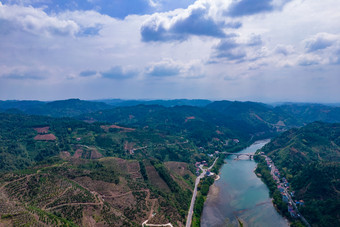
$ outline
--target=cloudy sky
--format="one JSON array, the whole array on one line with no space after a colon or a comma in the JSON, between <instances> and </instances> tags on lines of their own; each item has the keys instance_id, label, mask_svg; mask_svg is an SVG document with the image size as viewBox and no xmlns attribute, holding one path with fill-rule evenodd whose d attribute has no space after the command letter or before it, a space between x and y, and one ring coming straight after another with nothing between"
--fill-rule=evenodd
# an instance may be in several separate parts
<instances>
[{"instance_id":1,"label":"cloudy sky","mask_svg":"<svg viewBox=\"0 0 340 227\"><path fill-rule=\"evenodd\" d=\"M90 99L111 98L134 99L159 99L191 98L264 101L265 102L284 101L313 102L340 102L340 0L152 0L84 0L80 1L64 0L0 0L0 99L26 99L51 100L73 98Z\"/></svg>"}]
</instances>

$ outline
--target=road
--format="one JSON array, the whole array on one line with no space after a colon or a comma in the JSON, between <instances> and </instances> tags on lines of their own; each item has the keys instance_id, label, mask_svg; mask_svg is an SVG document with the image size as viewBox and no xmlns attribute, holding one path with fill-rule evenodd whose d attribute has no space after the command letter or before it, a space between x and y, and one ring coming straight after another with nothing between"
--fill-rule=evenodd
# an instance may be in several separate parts
<instances>
[{"instance_id":1,"label":"road","mask_svg":"<svg viewBox=\"0 0 340 227\"><path fill-rule=\"evenodd\" d=\"M285 193L286 193L289 200L293 206L299 216L299 217L304 224L308 227L311 227L307 220L302 216L298 210L298 209L295 203L291 197L289 193L285 187L284 189Z\"/></svg>"},{"instance_id":2,"label":"road","mask_svg":"<svg viewBox=\"0 0 340 227\"><path fill-rule=\"evenodd\" d=\"M284 186L284 191L287 196L287 197L289 201L293 206L296 211L296 215L297 213L299 216L299 217L304 224L308 227L310 227L310 225L307 221L300 213L297 206L296 205L289 192L287 189L288 188ZM267 160L269 160L272 166L271 169L271 174L273 177L273 179L275 174L274 171L276 169L277 169L274 164L274 163L268 156L264 155L261 155Z\"/></svg>"},{"instance_id":3,"label":"road","mask_svg":"<svg viewBox=\"0 0 340 227\"><path fill-rule=\"evenodd\" d=\"M206 170L210 170L215 164L218 158L218 156L214 161L212 165L208 168L207 169L203 169L203 165L200 165L199 167L202 171L202 173L197 177L195 182L195 186L189 210L186 223L186 227L190 227L191 225L193 213L193 210L197 194L197 187L202 177L203 178L205 176L206 172Z\"/></svg>"},{"instance_id":4,"label":"road","mask_svg":"<svg viewBox=\"0 0 340 227\"><path fill-rule=\"evenodd\" d=\"M164 224L147 224L148 220L146 220L146 221L142 223L142 227L147 226L161 226L159 227L165 226L163 227L167 226L172 227L174 226L170 223Z\"/></svg>"}]
</instances>

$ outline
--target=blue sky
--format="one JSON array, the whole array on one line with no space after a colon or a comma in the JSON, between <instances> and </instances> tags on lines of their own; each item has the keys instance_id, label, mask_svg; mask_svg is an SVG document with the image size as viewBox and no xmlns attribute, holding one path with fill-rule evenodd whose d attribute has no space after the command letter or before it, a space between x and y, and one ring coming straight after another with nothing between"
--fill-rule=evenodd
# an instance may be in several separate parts
<instances>
[{"instance_id":1,"label":"blue sky","mask_svg":"<svg viewBox=\"0 0 340 227\"><path fill-rule=\"evenodd\" d=\"M134 99L157 99L194 98L262 101L263 102L287 101L310 102L340 102L340 2L336 0L225 0L86 0L82 1L22 0L0 0L0 99L28 99L51 100L73 98L90 99L111 98Z\"/></svg>"}]
</instances>

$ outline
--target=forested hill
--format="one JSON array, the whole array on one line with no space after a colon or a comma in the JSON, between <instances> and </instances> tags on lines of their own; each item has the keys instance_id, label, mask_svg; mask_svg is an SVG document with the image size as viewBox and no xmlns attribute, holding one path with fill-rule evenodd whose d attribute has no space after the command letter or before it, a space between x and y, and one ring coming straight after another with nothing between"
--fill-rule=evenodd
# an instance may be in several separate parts
<instances>
[{"instance_id":1,"label":"forested hill","mask_svg":"<svg viewBox=\"0 0 340 227\"><path fill-rule=\"evenodd\" d=\"M16 100L0 101L0 112L22 112L27 114L42 115L56 117L72 117L83 114L91 113L96 111L108 109L112 109L116 107L127 107L141 105L157 105L166 107L183 106L183 105L192 106L203 107L212 102L208 100L190 100L186 99L166 100L132 100L110 99L92 101L88 101L76 99L67 99L69 100L47 101L22 101Z\"/></svg>"},{"instance_id":2,"label":"forested hill","mask_svg":"<svg viewBox=\"0 0 340 227\"><path fill-rule=\"evenodd\" d=\"M291 103L293 104L286 104L279 106L275 107L276 112L280 113L284 113L291 117L292 123L298 125L302 125L316 121L330 122L331 123L340 122L340 107L336 106L317 104L297 104Z\"/></svg>"},{"instance_id":3,"label":"forested hill","mask_svg":"<svg viewBox=\"0 0 340 227\"><path fill-rule=\"evenodd\" d=\"M88 115L90 123L72 118L55 118L21 113L16 109L11 109L6 113L0 113L0 225L61 225L66 226L81 225L89 220L104 226L138 226L155 212L156 216L151 219L156 223L176 223L183 226L190 201L195 177L195 162L206 161L210 166L216 157L215 151L233 152L241 149L251 143L250 132L262 132L263 128L244 122L245 128L230 124L231 120L220 113L213 110L191 106L166 107L157 105L139 105L130 107L122 107L99 111ZM69 108L85 105L81 110L87 111L87 102L76 100L67 100L62 102L44 103L44 108L52 106L58 116L70 112ZM265 128L267 130L261 136L273 135L272 128ZM253 139L260 138L255 135Z\"/></svg>"},{"instance_id":4,"label":"forested hill","mask_svg":"<svg viewBox=\"0 0 340 227\"><path fill-rule=\"evenodd\" d=\"M208 108L189 106L185 106L165 107L157 105L137 105L139 106L123 107L119 107L112 109L105 110L79 116L78 119L92 122L95 121L102 121L137 127L149 127L167 131L168 133L177 132L183 132L187 134L193 134L196 139L205 140L210 139L214 134L218 139L222 134L233 135L249 141L252 138L267 138L273 136L279 131L278 128L284 130L285 126L278 126L265 122L252 116L252 113L245 113L237 118L228 116L223 112ZM210 134L209 138L205 139L201 137L206 137ZM253 120L248 120L249 118Z\"/></svg>"},{"instance_id":5,"label":"forested hill","mask_svg":"<svg viewBox=\"0 0 340 227\"><path fill-rule=\"evenodd\" d=\"M159 105L143 105L120 107L84 114L76 117L81 120L94 121L103 121L139 127L149 126L167 129L171 131L185 130L194 127L199 126L203 129L213 126L217 126L227 128L240 136L249 138L254 137L269 137L293 127L300 127L306 124L317 120L329 122L340 122L340 114L336 114L340 109L339 107L335 107L312 104L291 104L274 107L266 104L253 102L221 101L217 101L209 104L204 107L188 106L182 106L166 107Z\"/></svg>"},{"instance_id":6,"label":"forested hill","mask_svg":"<svg viewBox=\"0 0 340 227\"><path fill-rule=\"evenodd\" d=\"M123 112L140 105L151 106L158 106L171 109L171 108L189 106L199 108L199 111L205 112L209 110L215 113L220 113L218 121L222 118L227 118L238 125L242 122L247 122L248 125L266 126L280 128L289 128L295 126L302 126L313 121L340 122L340 107L328 105L306 103L304 104L295 103L283 104L275 106L262 103L254 102L225 101L193 100L184 99L170 100L126 100L114 99L91 101L87 101L76 99L71 99L67 100L63 100L47 102L35 101L0 101L0 111L16 113L22 112L28 114L40 115L56 117L74 117L78 115L84 115L105 110L118 108L118 110L113 110L111 115L120 111L119 108ZM110 117L110 119L103 115L101 119L112 121L117 119ZM143 111L137 115L146 114Z\"/></svg>"},{"instance_id":7,"label":"forested hill","mask_svg":"<svg viewBox=\"0 0 340 227\"><path fill-rule=\"evenodd\" d=\"M160 105L166 107L183 106L181 105L194 106L203 107L212 102L213 101L202 99L191 99L193 100L188 99L184 99L164 100L131 100L111 99L104 99L100 100L96 100L113 106L126 106L147 105Z\"/></svg>"},{"instance_id":8,"label":"forested hill","mask_svg":"<svg viewBox=\"0 0 340 227\"><path fill-rule=\"evenodd\" d=\"M160 131L151 129L130 128L100 123L91 124L69 118L56 118L18 114L0 113L0 226L81 226L89 222L102 226L139 226L154 212L158 212L152 221L163 223L185 223L185 217L191 198L191 192L194 182L194 162L205 160L210 163L214 160L207 155L210 150L200 150L188 140L177 134L166 135ZM215 146L210 148L215 152Z\"/></svg>"},{"instance_id":9,"label":"forested hill","mask_svg":"<svg viewBox=\"0 0 340 227\"><path fill-rule=\"evenodd\" d=\"M314 122L299 129L292 129L282 134L278 137L274 139L261 150L274 160L275 164L286 177L291 184L292 189L296 191L295 195L297 200L301 199L305 201L305 206L301 208L302 215L312 224L319 226L340 226L340 128L340 124L335 124L318 122Z\"/></svg>"},{"instance_id":10,"label":"forested hill","mask_svg":"<svg viewBox=\"0 0 340 227\"><path fill-rule=\"evenodd\" d=\"M69 99L67 100L63 100L50 102L32 101L0 101L0 109L3 109L5 111L13 112L15 109L27 114L40 115L55 117L73 117L81 114L94 112L105 109L114 108L109 105L104 103L98 102L85 101L77 99Z\"/></svg>"},{"instance_id":11,"label":"forested hill","mask_svg":"<svg viewBox=\"0 0 340 227\"><path fill-rule=\"evenodd\" d=\"M315 121L332 122L330 123L340 122L340 107L309 103L296 103L284 104L276 106L266 105L268 104L254 102L224 101L217 101L207 105L206 108L219 112L232 119L242 119L251 122L260 122L278 127L282 127L287 126L288 128L293 127L299 127Z\"/></svg>"},{"instance_id":12,"label":"forested hill","mask_svg":"<svg viewBox=\"0 0 340 227\"><path fill-rule=\"evenodd\" d=\"M102 130L98 125L92 125L77 120L65 118L59 119L43 116L28 115L18 114L0 113L0 172L27 168L27 167L51 157L56 156L62 151L69 151L73 148L69 146L76 141L74 136L79 136L82 134L93 134ZM86 141L90 137L85 137L83 142L87 145L90 145L90 141L95 141L94 137Z\"/></svg>"},{"instance_id":13,"label":"forested hill","mask_svg":"<svg viewBox=\"0 0 340 227\"><path fill-rule=\"evenodd\" d=\"M204 161L210 165L216 157L216 151L234 152L243 148L258 139L272 137L288 129L264 149L292 180L298 197L308 201L305 211L316 217L333 224L338 202L339 181L334 174L339 174L339 124L331 124L316 122L299 129L289 129L303 125L315 119L333 122L339 122L338 108L320 105L288 105L275 107L261 103L221 101L203 104L207 101L197 101L196 105L172 105L176 103L186 104L186 100L169 102L169 106L159 105L114 106L103 103L73 99L61 101L48 102L30 101L0 101L0 133L0 224L27 225L61 225L65 226L80 225L89 221L105 226L139 225L156 212L152 220L157 223L175 223L184 224L194 184L195 174L194 163Z\"/></svg>"}]
</instances>

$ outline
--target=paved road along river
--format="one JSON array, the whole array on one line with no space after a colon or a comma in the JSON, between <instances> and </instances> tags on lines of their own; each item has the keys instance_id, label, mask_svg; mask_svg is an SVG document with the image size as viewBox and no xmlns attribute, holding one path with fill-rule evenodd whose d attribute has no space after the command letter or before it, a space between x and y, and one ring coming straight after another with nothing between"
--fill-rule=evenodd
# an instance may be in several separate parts
<instances>
[{"instance_id":1,"label":"paved road along river","mask_svg":"<svg viewBox=\"0 0 340 227\"><path fill-rule=\"evenodd\" d=\"M269 191L265 184L255 175L254 171L256 164L253 160L249 160L249 156L240 156L240 160L235 160L236 156L231 154L226 160L227 164L222 167L220 174L221 178L212 185L210 189L209 194L204 206L201 224L202 227L236 226L238 226L238 222L237 218L244 223L244 226L255 227L273 227L284 227L289 226L287 221L283 217L278 214L273 206L269 195ZM239 152L240 153L254 153L268 142L270 141L267 140L256 142L249 147Z\"/></svg>"}]
</instances>

